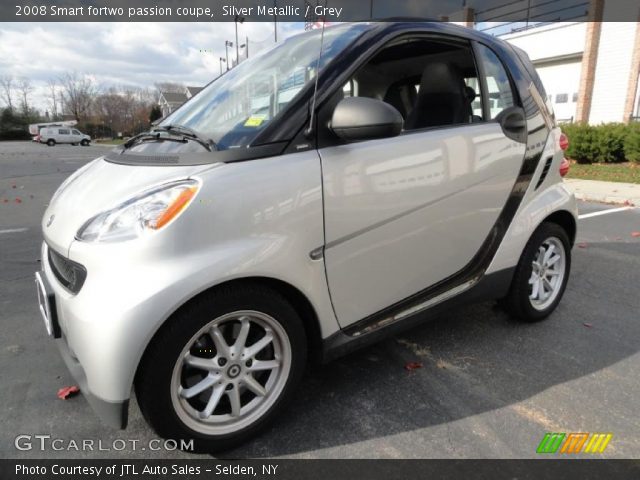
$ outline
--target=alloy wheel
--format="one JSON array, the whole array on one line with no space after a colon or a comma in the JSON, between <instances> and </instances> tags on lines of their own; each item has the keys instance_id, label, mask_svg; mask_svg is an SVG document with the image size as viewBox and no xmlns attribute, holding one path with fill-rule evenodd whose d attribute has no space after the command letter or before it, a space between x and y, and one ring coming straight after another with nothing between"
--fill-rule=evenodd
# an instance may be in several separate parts
<instances>
[{"instance_id":1,"label":"alloy wheel","mask_svg":"<svg viewBox=\"0 0 640 480\"><path fill-rule=\"evenodd\" d=\"M529 299L533 308L540 311L544 310L552 304L560 292L562 287L566 269L566 254L564 246L561 240L555 237L548 237L540 246L532 262L532 271L529 280L530 290Z\"/></svg>"},{"instance_id":2,"label":"alloy wheel","mask_svg":"<svg viewBox=\"0 0 640 480\"><path fill-rule=\"evenodd\" d=\"M232 433L251 425L264 415L278 399L287 381L291 367L291 345L285 330L273 317L261 312L248 310L230 313L214 319L197 332L187 343L178 358L173 370L171 385L171 398L175 411L184 424L193 430L208 435L222 435Z\"/></svg>"}]
</instances>

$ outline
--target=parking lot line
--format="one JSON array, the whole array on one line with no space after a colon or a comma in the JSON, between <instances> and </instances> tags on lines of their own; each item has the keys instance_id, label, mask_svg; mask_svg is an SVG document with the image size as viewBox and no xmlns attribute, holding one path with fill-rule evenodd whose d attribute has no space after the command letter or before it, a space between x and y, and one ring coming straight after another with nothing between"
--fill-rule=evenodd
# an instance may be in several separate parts
<instances>
[{"instance_id":1,"label":"parking lot line","mask_svg":"<svg viewBox=\"0 0 640 480\"><path fill-rule=\"evenodd\" d=\"M626 206L624 207L614 208L590 213L581 215L578 217L580 220L598 216L626 211L634 208L635 207Z\"/></svg>"},{"instance_id":2,"label":"parking lot line","mask_svg":"<svg viewBox=\"0 0 640 480\"><path fill-rule=\"evenodd\" d=\"M13 229L6 229L0 230L0 234L15 233L19 233L24 232L28 230L27 228L15 228Z\"/></svg>"}]
</instances>

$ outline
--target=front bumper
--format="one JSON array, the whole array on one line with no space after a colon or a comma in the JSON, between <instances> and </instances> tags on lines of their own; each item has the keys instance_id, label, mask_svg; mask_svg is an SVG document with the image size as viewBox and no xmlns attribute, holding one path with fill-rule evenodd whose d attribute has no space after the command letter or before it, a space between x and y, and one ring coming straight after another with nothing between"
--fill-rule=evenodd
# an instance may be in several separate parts
<instances>
[{"instance_id":1,"label":"front bumper","mask_svg":"<svg viewBox=\"0 0 640 480\"><path fill-rule=\"evenodd\" d=\"M106 424L122 428L126 425L127 407L138 366L146 348L158 329L176 309L205 288L215 275L209 265L219 263L227 256L227 251L211 252L184 251L180 249L170 252L151 242L100 244L87 244L76 241L65 251L59 253L86 269L86 278L79 292L75 295L57 279L49 263L47 242L42 244L42 278L46 280L55 298L55 308L61 336L57 341L64 360L90 404Z\"/></svg>"},{"instance_id":2,"label":"front bumper","mask_svg":"<svg viewBox=\"0 0 640 480\"><path fill-rule=\"evenodd\" d=\"M122 429L126 428L128 421L128 408L129 400L117 401L108 401L94 395L89 389L86 375L84 370L79 362L73 355L64 337L56 340L56 342L62 357L68 369L75 380L84 396L94 411L103 423L112 427Z\"/></svg>"},{"instance_id":3,"label":"front bumper","mask_svg":"<svg viewBox=\"0 0 640 480\"><path fill-rule=\"evenodd\" d=\"M175 302L183 301L182 295L171 280L167 274L167 266L150 262L143 268L139 263L145 263L144 259L135 260L135 252L113 252L113 256L105 261L105 251L88 254L80 249L71 254L74 260L87 268L87 279L78 294L73 293L59 280L51 266L48 245L43 242L41 254L42 271L38 273L45 291L50 295L56 332L56 342L67 366L89 403L104 423L117 428L125 428L127 424L128 404L137 367L146 347L159 326L176 308ZM164 270L164 275L158 274L158 269ZM111 272L122 272L117 275Z\"/></svg>"},{"instance_id":4,"label":"front bumper","mask_svg":"<svg viewBox=\"0 0 640 480\"><path fill-rule=\"evenodd\" d=\"M128 400L117 402L110 402L97 397L91 393L88 387L86 375L81 365L74 356L61 332L57 316L56 299L53 289L44 271L35 273L39 306L48 334L55 338L62 357L67 367L83 393L88 402L104 423L110 426L123 429L127 427L128 413Z\"/></svg>"}]
</instances>

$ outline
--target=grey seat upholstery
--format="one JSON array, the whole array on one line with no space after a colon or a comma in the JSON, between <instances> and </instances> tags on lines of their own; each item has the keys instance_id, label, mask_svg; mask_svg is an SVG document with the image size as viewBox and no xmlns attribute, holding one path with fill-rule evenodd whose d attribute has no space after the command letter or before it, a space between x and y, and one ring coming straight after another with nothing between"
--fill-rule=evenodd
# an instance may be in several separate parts
<instances>
[{"instance_id":1,"label":"grey seat upholstery","mask_svg":"<svg viewBox=\"0 0 640 480\"><path fill-rule=\"evenodd\" d=\"M407 130L424 128L436 126L469 122L469 102L463 77L454 65L442 62L438 62L427 65L423 72L417 99L415 106L408 117L405 126Z\"/></svg>"}]
</instances>

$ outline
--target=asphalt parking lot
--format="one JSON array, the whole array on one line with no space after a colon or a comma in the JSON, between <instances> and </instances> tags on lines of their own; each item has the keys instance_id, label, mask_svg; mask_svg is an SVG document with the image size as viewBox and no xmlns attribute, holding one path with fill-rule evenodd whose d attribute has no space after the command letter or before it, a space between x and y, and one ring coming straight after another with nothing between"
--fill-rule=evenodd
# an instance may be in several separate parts
<instances>
[{"instance_id":1,"label":"asphalt parking lot","mask_svg":"<svg viewBox=\"0 0 640 480\"><path fill-rule=\"evenodd\" d=\"M640 208L581 218L570 281L563 302L547 321L533 325L515 323L490 303L452 311L436 320L326 365L310 369L291 407L270 430L241 448L225 453L224 457L369 458L532 458L545 432L606 432L614 435L603 457L640 458L640 314L640 239L631 235L640 229ZM91 159L108 151L105 147L42 146L28 142L0 142L0 390L1 458L107 458L111 457L184 458L197 456L179 451L151 451L145 446L154 435L142 418L134 400L131 405L129 429L121 432L101 425L81 395L63 402L55 396L60 387L73 384L53 341L48 338L37 308L33 272L39 269L40 221L48 199L65 177ZM115 439L137 439L139 450L96 450L89 452L41 450L19 451L14 446L15 436L45 434L68 441L102 440L102 448L111 448ZM614 208L608 205L580 203L581 214L586 215ZM424 367L408 372L403 366L414 360Z\"/></svg>"}]
</instances>

